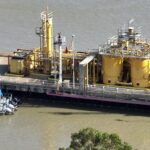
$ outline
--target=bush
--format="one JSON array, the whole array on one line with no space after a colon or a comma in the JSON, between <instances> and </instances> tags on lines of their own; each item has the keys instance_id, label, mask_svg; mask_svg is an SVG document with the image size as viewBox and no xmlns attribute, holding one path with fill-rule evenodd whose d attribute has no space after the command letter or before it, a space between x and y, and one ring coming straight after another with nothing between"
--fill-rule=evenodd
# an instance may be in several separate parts
<instances>
[{"instance_id":1,"label":"bush","mask_svg":"<svg viewBox=\"0 0 150 150\"><path fill-rule=\"evenodd\" d=\"M71 136L71 143L69 147L67 148L61 148L58 150L132 150L132 147L127 143L122 141L118 135L116 134L111 134L99 132L100 131L91 128L81 129L78 133L73 133Z\"/></svg>"}]
</instances>

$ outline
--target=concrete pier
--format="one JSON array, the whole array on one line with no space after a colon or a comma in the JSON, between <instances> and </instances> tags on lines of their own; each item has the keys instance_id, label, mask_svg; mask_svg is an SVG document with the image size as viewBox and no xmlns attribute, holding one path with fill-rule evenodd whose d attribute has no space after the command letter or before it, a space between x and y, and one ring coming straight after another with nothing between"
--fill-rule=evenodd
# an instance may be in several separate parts
<instances>
[{"instance_id":1,"label":"concrete pier","mask_svg":"<svg viewBox=\"0 0 150 150\"><path fill-rule=\"evenodd\" d=\"M34 79L30 78L18 77L2 76L0 76L0 85L2 89L9 90L19 91L28 92L45 93L53 91L51 90L56 90L56 86L55 86L54 82L50 82L46 80Z\"/></svg>"},{"instance_id":2,"label":"concrete pier","mask_svg":"<svg viewBox=\"0 0 150 150\"><path fill-rule=\"evenodd\" d=\"M45 94L65 97L86 99L92 100L96 100L100 101L103 99L111 99L112 102L120 103L124 102L125 103L133 104L148 105L150 106L150 89L141 88L137 89L130 87L114 86L100 85L94 86L90 85L86 86L85 87L84 91L81 91L79 87L80 86L79 84L75 86L75 88L74 89L72 84L67 85L63 84L60 86L52 81L37 79L21 77L20 77L0 76L0 85L2 89L10 91L18 91L18 95L20 90L20 92L28 92L41 93Z\"/></svg>"}]
</instances>

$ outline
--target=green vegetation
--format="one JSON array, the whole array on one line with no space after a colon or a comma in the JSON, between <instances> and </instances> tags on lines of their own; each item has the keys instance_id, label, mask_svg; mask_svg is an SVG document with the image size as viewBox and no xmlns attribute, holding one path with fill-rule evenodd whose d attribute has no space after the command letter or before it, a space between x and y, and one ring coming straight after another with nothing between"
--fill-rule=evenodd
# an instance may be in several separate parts
<instances>
[{"instance_id":1,"label":"green vegetation","mask_svg":"<svg viewBox=\"0 0 150 150\"><path fill-rule=\"evenodd\" d=\"M71 143L69 147L67 148L61 148L58 150L132 150L132 147L125 142L123 142L117 134L111 134L99 132L100 131L91 128L81 129L78 133L73 133L71 136Z\"/></svg>"}]
</instances>

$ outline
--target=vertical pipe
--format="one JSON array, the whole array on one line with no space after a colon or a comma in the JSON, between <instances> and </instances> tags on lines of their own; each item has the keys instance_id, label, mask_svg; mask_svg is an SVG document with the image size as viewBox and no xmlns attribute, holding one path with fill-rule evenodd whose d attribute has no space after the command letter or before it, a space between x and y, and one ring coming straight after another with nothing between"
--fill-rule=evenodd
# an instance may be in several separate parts
<instances>
[{"instance_id":1,"label":"vertical pipe","mask_svg":"<svg viewBox=\"0 0 150 150\"><path fill-rule=\"evenodd\" d=\"M62 84L62 46L63 45L59 44L59 83Z\"/></svg>"},{"instance_id":2,"label":"vertical pipe","mask_svg":"<svg viewBox=\"0 0 150 150\"><path fill-rule=\"evenodd\" d=\"M53 24L52 17L49 17L46 23L47 23L47 45L46 50L47 48L46 53L47 51L47 57L52 57L53 53Z\"/></svg>"},{"instance_id":3,"label":"vertical pipe","mask_svg":"<svg viewBox=\"0 0 150 150\"><path fill-rule=\"evenodd\" d=\"M43 53L43 30L41 26L40 29L40 50L38 60L38 64L41 68L41 57Z\"/></svg>"},{"instance_id":4,"label":"vertical pipe","mask_svg":"<svg viewBox=\"0 0 150 150\"><path fill-rule=\"evenodd\" d=\"M93 61L93 84L95 84L95 58Z\"/></svg>"},{"instance_id":5,"label":"vertical pipe","mask_svg":"<svg viewBox=\"0 0 150 150\"><path fill-rule=\"evenodd\" d=\"M87 66L86 70L87 76L86 74L87 79L87 83L86 83L88 87L89 82L88 69L88 64L85 66Z\"/></svg>"},{"instance_id":6,"label":"vertical pipe","mask_svg":"<svg viewBox=\"0 0 150 150\"><path fill-rule=\"evenodd\" d=\"M57 45L58 43L59 51L59 82L60 86L62 83L62 44L65 43L65 39L62 39L61 34L60 32L58 35Z\"/></svg>"},{"instance_id":7,"label":"vertical pipe","mask_svg":"<svg viewBox=\"0 0 150 150\"><path fill-rule=\"evenodd\" d=\"M10 74L10 56L8 56L8 70Z\"/></svg>"},{"instance_id":8,"label":"vertical pipe","mask_svg":"<svg viewBox=\"0 0 150 150\"><path fill-rule=\"evenodd\" d=\"M75 71L74 67L75 63L74 62L75 62L74 57L74 53L73 51L73 88L75 88Z\"/></svg>"},{"instance_id":9,"label":"vertical pipe","mask_svg":"<svg viewBox=\"0 0 150 150\"><path fill-rule=\"evenodd\" d=\"M75 88L75 56L74 43L74 39L75 35L72 35L72 44L73 58L73 88Z\"/></svg>"},{"instance_id":10,"label":"vertical pipe","mask_svg":"<svg viewBox=\"0 0 150 150\"><path fill-rule=\"evenodd\" d=\"M84 66L83 69L83 95L85 95L85 88L86 90L85 83L85 72L86 70Z\"/></svg>"},{"instance_id":11,"label":"vertical pipe","mask_svg":"<svg viewBox=\"0 0 150 150\"><path fill-rule=\"evenodd\" d=\"M91 71L92 67L91 66L91 61L89 64L89 79L91 82L92 75Z\"/></svg>"},{"instance_id":12,"label":"vertical pipe","mask_svg":"<svg viewBox=\"0 0 150 150\"><path fill-rule=\"evenodd\" d=\"M96 76L95 83L96 83L99 77L99 67L98 63L99 59L97 59L96 64L96 69L97 67L96 72Z\"/></svg>"},{"instance_id":13,"label":"vertical pipe","mask_svg":"<svg viewBox=\"0 0 150 150\"><path fill-rule=\"evenodd\" d=\"M35 60L36 62L35 57L35 53L33 53L34 61L34 71L36 67L35 66Z\"/></svg>"},{"instance_id":14,"label":"vertical pipe","mask_svg":"<svg viewBox=\"0 0 150 150\"><path fill-rule=\"evenodd\" d=\"M53 53L54 63L54 74L55 83L56 85L56 81L57 76L56 72L57 74L56 70L57 72L56 65L56 43L54 43L54 49Z\"/></svg>"}]
</instances>

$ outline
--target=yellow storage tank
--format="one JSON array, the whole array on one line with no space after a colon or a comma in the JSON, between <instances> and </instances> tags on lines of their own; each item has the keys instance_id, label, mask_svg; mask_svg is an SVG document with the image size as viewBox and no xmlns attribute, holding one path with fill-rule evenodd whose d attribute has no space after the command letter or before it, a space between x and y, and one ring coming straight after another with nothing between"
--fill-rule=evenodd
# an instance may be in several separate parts
<instances>
[{"instance_id":1,"label":"yellow storage tank","mask_svg":"<svg viewBox=\"0 0 150 150\"><path fill-rule=\"evenodd\" d=\"M149 87L150 85L149 83L150 79L150 60L148 59L133 58L130 60L131 64L131 80L134 87Z\"/></svg>"},{"instance_id":2,"label":"yellow storage tank","mask_svg":"<svg viewBox=\"0 0 150 150\"><path fill-rule=\"evenodd\" d=\"M16 59L12 58L10 61L10 67L9 65L10 69L10 73L19 74L23 74L24 72L24 59Z\"/></svg>"},{"instance_id":3,"label":"yellow storage tank","mask_svg":"<svg viewBox=\"0 0 150 150\"><path fill-rule=\"evenodd\" d=\"M103 55L102 58L102 67L103 83L105 84L109 84L113 85L117 83L117 81L119 81L123 67L123 58L119 57L109 56Z\"/></svg>"},{"instance_id":4,"label":"yellow storage tank","mask_svg":"<svg viewBox=\"0 0 150 150\"><path fill-rule=\"evenodd\" d=\"M32 53L28 59L30 60L28 60L29 62L29 67L30 69L34 69L36 67L35 60L35 54L33 52L33 55Z\"/></svg>"}]
</instances>

